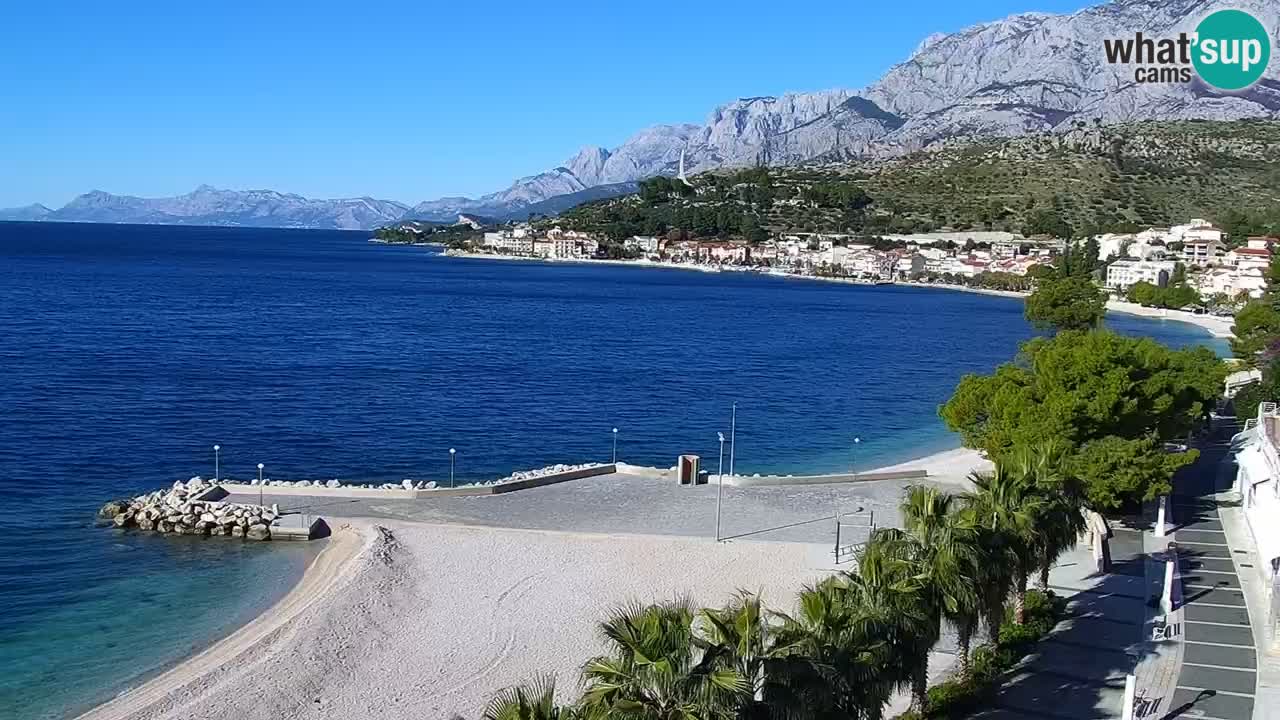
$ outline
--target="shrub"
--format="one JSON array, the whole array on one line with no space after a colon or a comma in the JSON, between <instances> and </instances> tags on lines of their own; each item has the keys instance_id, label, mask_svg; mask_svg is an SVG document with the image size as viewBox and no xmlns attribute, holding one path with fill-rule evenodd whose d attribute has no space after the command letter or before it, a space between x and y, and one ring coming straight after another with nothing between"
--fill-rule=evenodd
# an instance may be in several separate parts
<instances>
[{"instance_id":1,"label":"shrub","mask_svg":"<svg viewBox=\"0 0 1280 720\"><path fill-rule=\"evenodd\" d=\"M948 717L970 711L977 707L985 692L990 689L990 683L980 682L971 677L968 681L947 681L928 689L928 717Z\"/></svg>"},{"instance_id":2,"label":"shrub","mask_svg":"<svg viewBox=\"0 0 1280 720\"><path fill-rule=\"evenodd\" d=\"M951 680L929 688L927 710L923 716L913 712L897 716L899 720L922 720L926 718L954 718L965 717L996 689L1000 676L1012 668L1031 651L1032 646L1052 630L1065 610L1065 602L1054 594L1034 590L1027 593L1025 608L1027 621L1021 625L1013 622L1011 609L1007 612L1006 620L1000 628L999 641L996 645L982 645L972 651L970 678L966 681Z\"/></svg>"}]
</instances>

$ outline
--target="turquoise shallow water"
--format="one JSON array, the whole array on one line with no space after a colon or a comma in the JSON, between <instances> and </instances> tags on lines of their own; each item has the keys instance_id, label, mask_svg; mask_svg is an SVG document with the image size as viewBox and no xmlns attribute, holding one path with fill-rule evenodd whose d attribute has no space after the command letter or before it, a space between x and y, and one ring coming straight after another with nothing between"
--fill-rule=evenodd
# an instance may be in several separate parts
<instances>
[{"instance_id":1,"label":"turquoise shallow water","mask_svg":"<svg viewBox=\"0 0 1280 720\"><path fill-rule=\"evenodd\" d=\"M213 470L212 443L221 443L224 474L247 479L263 461L274 478L446 479L449 447L456 447L461 480L492 479L518 469L608 459L616 425L621 460L669 467L680 452L716 456L716 431L728 431L730 402L739 402L737 471L798 473L846 470L853 436L862 438L856 465L868 469L956 446L935 414L963 372L988 371L1032 335L1016 299L903 287L855 287L731 273L713 274L607 266L454 260L417 248L370 245L363 233L266 230L0 223L0 497L10 513L0 546L0 718L58 718L110 696L234 628L291 587L314 548L150 536L92 527L92 513L107 498L149 490ZM1116 315L1107 322L1121 332L1150 335L1174 346L1208 341L1208 333L1184 324Z\"/></svg>"}]
</instances>

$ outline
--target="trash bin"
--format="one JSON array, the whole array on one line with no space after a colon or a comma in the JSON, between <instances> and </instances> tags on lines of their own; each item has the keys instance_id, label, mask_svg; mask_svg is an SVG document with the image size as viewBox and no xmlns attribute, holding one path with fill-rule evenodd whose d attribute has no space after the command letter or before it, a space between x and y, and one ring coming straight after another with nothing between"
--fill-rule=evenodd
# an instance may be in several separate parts
<instances>
[{"instance_id":1,"label":"trash bin","mask_svg":"<svg viewBox=\"0 0 1280 720\"><path fill-rule=\"evenodd\" d=\"M692 485L696 484L700 469L700 457L696 455L687 455L678 456L677 467L677 477L680 485Z\"/></svg>"}]
</instances>

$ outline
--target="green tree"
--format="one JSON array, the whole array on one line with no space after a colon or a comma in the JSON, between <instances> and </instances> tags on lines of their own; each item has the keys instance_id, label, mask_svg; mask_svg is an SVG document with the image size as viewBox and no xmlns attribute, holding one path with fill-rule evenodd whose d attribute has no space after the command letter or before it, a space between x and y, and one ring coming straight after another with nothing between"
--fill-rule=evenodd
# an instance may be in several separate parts
<instances>
[{"instance_id":1,"label":"green tree","mask_svg":"<svg viewBox=\"0 0 1280 720\"><path fill-rule=\"evenodd\" d=\"M969 670L968 650L971 638L982 609L977 585L980 581L981 547L971 516L960 512L958 497L931 487L913 486L908 488L901 509L905 531L888 529L877 532L872 542L885 543L889 554L903 563L905 572L919 583L921 606L929 619L929 627L938 629L925 639L936 645L943 618L950 620L959 632L961 674L967 677ZM928 652L912 668L912 705L917 712L924 712L927 700Z\"/></svg>"},{"instance_id":2,"label":"green tree","mask_svg":"<svg viewBox=\"0 0 1280 720\"><path fill-rule=\"evenodd\" d=\"M589 659L582 671L584 690L581 705L588 714L643 720L733 720L750 694L750 683L735 670L723 667L717 654L704 652L708 646L697 638L693 630L695 611L685 601L658 605L619 608L601 627L601 633L613 653Z\"/></svg>"},{"instance_id":3,"label":"green tree","mask_svg":"<svg viewBox=\"0 0 1280 720\"><path fill-rule=\"evenodd\" d=\"M1199 456L1196 449L1175 453L1166 452L1162 442L1153 435L1130 439L1110 435L1082 445L1072 460L1073 473L1079 478L1088 505L1098 510L1115 510L1167 494L1172 490L1171 477L1178 469L1194 461Z\"/></svg>"},{"instance_id":4,"label":"green tree","mask_svg":"<svg viewBox=\"0 0 1280 720\"><path fill-rule=\"evenodd\" d=\"M704 609L701 614L701 636L710 645L706 655L717 668L733 670L749 684L745 705L756 706L755 698L762 692L765 679L765 664L770 656L772 635L759 596L742 592L722 609ZM759 713L748 711L746 715L753 716Z\"/></svg>"},{"instance_id":5,"label":"green tree","mask_svg":"<svg viewBox=\"0 0 1280 720\"><path fill-rule=\"evenodd\" d=\"M1231 350L1235 356L1254 366L1260 363L1263 352L1273 340L1280 336L1280 311L1266 300L1250 302L1236 314L1232 330L1233 336L1230 340Z\"/></svg>"},{"instance_id":6,"label":"green tree","mask_svg":"<svg viewBox=\"0 0 1280 720\"><path fill-rule=\"evenodd\" d=\"M1038 560L1037 523L1045 508L1044 497L1038 492L1031 474L1019 471L1004 461L997 461L993 472L985 474L975 473L969 476L974 489L963 497L979 531L985 536L981 541L990 556L1008 560L1000 568L989 568L984 595L986 620L993 644L1004 616L1004 604L1012 591L1015 599L1014 616L1016 622L1023 622L1025 615L1025 596L1028 578Z\"/></svg>"},{"instance_id":7,"label":"green tree","mask_svg":"<svg viewBox=\"0 0 1280 720\"><path fill-rule=\"evenodd\" d=\"M482 713L482 720L573 720L578 716L573 707L558 706L555 701L555 682L553 676L547 675L538 678L528 685L518 686L502 690L491 700Z\"/></svg>"},{"instance_id":8,"label":"green tree","mask_svg":"<svg viewBox=\"0 0 1280 720\"><path fill-rule=\"evenodd\" d=\"M1084 490L1071 468L1072 448L1058 437L1029 447L1018 447L1010 458L1015 473L1021 475L1041 498L1035 522L1036 531L1033 544L1036 554L1039 573L1039 589L1047 592L1050 571L1061 555L1076 546L1079 536L1086 527L1082 511L1085 505Z\"/></svg>"},{"instance_id":9,"label":"green tree","mask_svg":"<svg viewBox=\"0 0 1280 720\"><path fill-rule=\"evenodd\" d=\"M1153 284L1145 281L1141 281L1134 284L1129 288L1126 294L1126 299L1130 302L1142 305L1148 307L1153 307L1157 305L1160 292L1160 288Z\"/></svg>"},{"instance_id":10,"label":"green tree","mask_svg":"<svg viewBox=\"0 0 1280 720\"><path fill-rule=\"evenodd\" d=\"M795 614L778 613L775 640L767 666L764 701L773 711L773 717L801 720L878 720L895 687L910 678L904 660L917 654L921 644L917 637L926 620L915 601L914 586L889 569L889 560L876 548L862 556L858 573L829 578L802 592Z\"/></svg>"},{"instance_id":11,"label":"green tree","mask_svg":"<svg viewBox=\"0 0 1280 720\"><path fill-rule=\"evenodd\" d=\"M1105 312L1105 296L1090 280L1076 277L1068 277L1063 279L1042 281L1034 292L1026 299L1025 312L1026 319L1038 328L1057 331L1090 329L1098 326Z\"/></svg>"},{"instance_id":12,"label":"green tree","mask_svg":"<svg viewBox=\"0 0 1280 720\"><path fill-rule=\"evenodd\" d=\"M949 428L960 433L965 446L985 450L994 460L1004 456L1015 446L1030 446L1057 438L1076 447L1111 435L1133 440L1153 435L1164 441L1183 436L1213 408L1226 374L1226 367L1209 349L1198 346L1174 351L1150 339L1125 337L1106 331L1062 333L1051 338L1036 338L1024 344L1015 362L1001 364L991 375L965 375L953 395L939 410Z\"/></svg>"}]
</instances>

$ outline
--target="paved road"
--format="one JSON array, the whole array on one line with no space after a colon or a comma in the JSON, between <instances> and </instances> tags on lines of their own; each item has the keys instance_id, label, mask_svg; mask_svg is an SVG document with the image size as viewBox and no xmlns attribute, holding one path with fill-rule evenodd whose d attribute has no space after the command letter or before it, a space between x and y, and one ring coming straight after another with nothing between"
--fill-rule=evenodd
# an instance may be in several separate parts
<instances>
[{"instance_id":1,"label":"paved road","mask_svg":"<svg viewBox=\"0 0 1280 720\"><path fill-rule=\"evenodd\" d=\"M1250 621L1233 556L1246 551L1228 546L1213 496L1231 488L1230 464L1223 463L1235 424L1224 426L1209 446L1202 448L1202 458L1190 471L1178 475L1173 500L1174 538L1179 549L1184 613L1184 654L1170 713L1165 718L1215 718L1221 720L1249 720L1253 716L1257 661Z\"/></svg>"}]
</instances>

